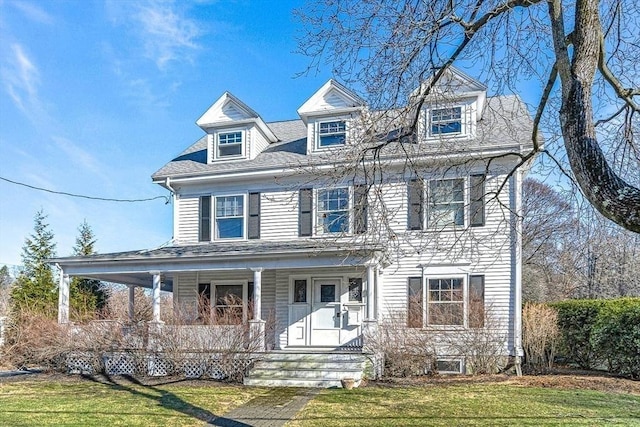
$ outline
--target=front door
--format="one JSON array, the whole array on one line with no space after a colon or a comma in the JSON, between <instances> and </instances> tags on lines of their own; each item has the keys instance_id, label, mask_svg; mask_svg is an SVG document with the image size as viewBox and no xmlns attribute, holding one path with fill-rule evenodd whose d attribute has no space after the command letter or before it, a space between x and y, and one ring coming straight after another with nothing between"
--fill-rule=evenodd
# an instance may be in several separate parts
<instances>
[{"instance_id":1,"label":"front door","mask_svg":"<svg viewBox=\"0 0 640 427\"><path fill-rule=\"evenodd\" d=\"M340 279L313 279L312 284L312 304L310 342L311 346L328 346L335 347L341 345L342 313L342 307L341 300L343 291L342 284Z\"/></svg>"}]
</instances>

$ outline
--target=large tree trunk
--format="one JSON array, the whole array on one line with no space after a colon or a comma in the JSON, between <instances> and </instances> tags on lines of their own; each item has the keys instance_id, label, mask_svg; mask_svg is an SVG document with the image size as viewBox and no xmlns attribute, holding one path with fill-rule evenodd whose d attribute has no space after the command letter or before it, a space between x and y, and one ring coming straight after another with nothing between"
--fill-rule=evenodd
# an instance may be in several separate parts
<instances>
[{"instance_id":1,"label":"large tree trunk","mask_svg":"<svg viewBox=\"0 0 640 427\"><path fill-rule=\"evenodd\" d=\"M573 60L569 65L568 58L559 57L559 62L565 59L567 67L558 66L562 84L562 104L560 114L562 132L567 153L575 178L586 198L605 216L628 230L640 233L640 189L630 185L617 175L609 165L598 143L593 119L592 90L594 75L597 69L602 39L602 33L597 0L577 0L575 32L573 36ZM566 55L566 46L559 48L560 40L555 36L556 54Z\"/></svg>"}]
</instances>

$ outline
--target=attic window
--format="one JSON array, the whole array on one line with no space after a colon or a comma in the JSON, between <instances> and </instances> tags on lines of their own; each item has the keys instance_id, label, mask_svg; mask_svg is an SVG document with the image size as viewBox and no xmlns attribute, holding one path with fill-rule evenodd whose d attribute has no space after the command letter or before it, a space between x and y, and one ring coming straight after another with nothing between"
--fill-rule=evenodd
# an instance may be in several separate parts
<instances>
[{"instance_id":1,"label":"attic window","mask_svg":"<svg viewBox=\"0 0 640 427\"><path fill-rule=\"evenodd\" d=\"M451 108L431 109L430 116L430 127L432 136L443 134L460 134L462 131L462 126L461 107L455 107Z\"/></svg>"},{"instance_id":2,"label":"attic window","mask_svg":"<svg viewBox=\"0 0 640 427\"><path fill-rule=\"evenodd\" d=\"M235 131L233 132L219 133L218 137L217 158L231 157L235 157L242 156L243 146L243 133L240 131Z\"/></svg>"},{"instance_id":3,"label":"attic window","mask_svg":"<svg viewBox=\"0 0 640 427\"><path fill-rule=\"evenodd\" d=\"M344 145L346 141L346 122L342 119L337 121L323 122L319 123L319 140L318 145L320 148L340 145Z\"/></svg>"}]
</instances>

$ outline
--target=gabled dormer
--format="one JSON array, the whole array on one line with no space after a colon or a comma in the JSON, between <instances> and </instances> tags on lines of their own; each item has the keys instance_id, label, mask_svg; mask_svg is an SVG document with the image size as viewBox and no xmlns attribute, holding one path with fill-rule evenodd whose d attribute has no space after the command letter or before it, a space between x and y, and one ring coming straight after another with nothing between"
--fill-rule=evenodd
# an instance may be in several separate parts
<instances>
[{"instance_id":1,"label":"gabled dormer","mask_svg":"<svg viewBox=\"0 0 640 427\"><path fill-rule=\"evenodd\" d=\"M256 112L230 93L226 91L195 123L207 133L207 163L254 158L272 142L277 142L276 136Z\"/></svg>"},{"instance_id":2,"label":"gabled dormer","mask_svg":"<svg viewBox=\"0 0 640 427\"><path fill-rule=\"evenodd\" d=\"M486 100L486 86L457 69L449 66L445 71L440 79L424 98L424 103L421 110L420 131L421 139L427 142L444 139L470 139L476 136L477 121L481 120ZM431 81L427 80L424 84L411 95L415 99L423 94Z\"/></svg>"},{"instance_id":3,"label":"gabled dormer","mask_svg":"<svg viewBox=\"0 0 640 427\"><path fill-rule=\"evenodd\" d=\"M366 107L364 101L352 91L334 80L330 79L298 109L298 113L307 127L307 154L339 148L351 143L356 137L356 120Z\"/></svg>"}]
</instances>

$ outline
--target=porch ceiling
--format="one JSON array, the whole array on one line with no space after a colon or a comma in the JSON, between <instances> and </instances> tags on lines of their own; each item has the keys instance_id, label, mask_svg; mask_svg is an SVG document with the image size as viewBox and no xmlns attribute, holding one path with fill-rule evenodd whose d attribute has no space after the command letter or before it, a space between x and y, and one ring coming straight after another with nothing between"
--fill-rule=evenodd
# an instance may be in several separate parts
<instances>
[{"instance_id":1,"label":"porch ceiling","mask_svg":"<svg viewBox=\"0 0 640 427\"><path fill-rule=\"evenodd\" d=\"M152 288L152 272L161 272L163 276L163 290L172 290L173 273L189 271L224 270L242 270L256 268L272 269L277 268L292 268L346 266L361 265L371 260L380 252L381 248L370 244L349 242L341 243L317 239L306 239L302 241L290 242L248 241L236 242L219 242L195 245L173 246L144 250L102 254L80 257L51 258L47 261L62 268L65 274L145 287Z\"/></svg>"}]
</instances>

